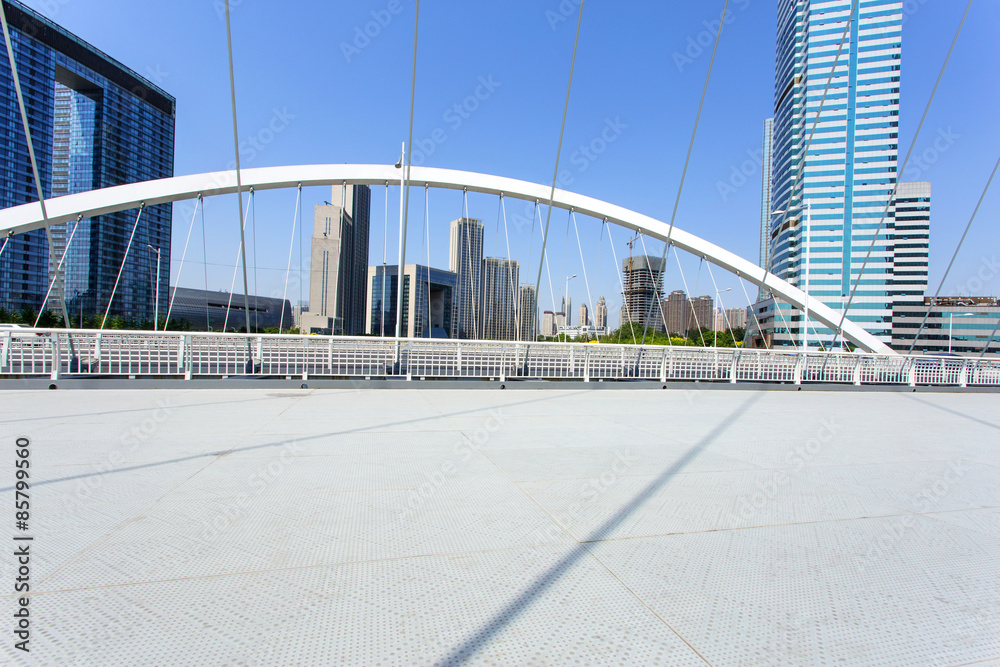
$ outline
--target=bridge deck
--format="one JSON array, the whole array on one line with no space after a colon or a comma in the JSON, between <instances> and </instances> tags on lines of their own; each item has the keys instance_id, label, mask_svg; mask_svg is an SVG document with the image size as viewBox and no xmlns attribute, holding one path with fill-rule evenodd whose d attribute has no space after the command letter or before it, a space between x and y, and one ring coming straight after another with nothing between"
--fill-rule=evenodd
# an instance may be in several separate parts
<instances>
[{"instance_id":1,"label":"bridge deck","mask_svg":"<svg viewBox=\"0 0 1000 667\"><path fill-rule=\"evenodd\" d=\"M0 407L8 453L0 501L13 514L13 439L31 438L31 659L38 664L426 664L466 659L489 664L956 665L1000 658L1000 437L1000 404L996 395L715 391L203 390L5 392ZM13 611L11 555L2 558L5 609ZM17 658L8 622L1 655Z\"/></svg>"}]
</instances>

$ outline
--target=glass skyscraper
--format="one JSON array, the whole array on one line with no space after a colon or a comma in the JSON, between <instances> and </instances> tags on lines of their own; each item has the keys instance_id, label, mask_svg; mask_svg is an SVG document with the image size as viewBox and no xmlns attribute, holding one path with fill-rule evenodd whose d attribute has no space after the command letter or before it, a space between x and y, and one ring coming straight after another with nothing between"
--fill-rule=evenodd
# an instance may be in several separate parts
<instances>
[{"instance_id":1,"label":"glass skyscraper","mask_svg":"<svg viewBox=\"0 0 1000 667\"><path fill-rule=\"evenodd\" d=\"M454 338L475 339L482 337L482 291L483 225L481 220L464 217L450 222L449 270L457 275L457 292L453 307L455 311L453 318L455 325Z\"/></svg>"},{"instance_id":2,"label":"glass skyscraper","mask_svg":"<svg viewBox=\"0 0 1000 667\"><path fill-rule=\"evenodd\" d=\"M173 176L175 99L128 68L18 2L3 0L45 198L128 183ZM58 281L46 308L57 311L64 295L69 312L104 313L122 262L138 211L125 211L82 220L70 244L63 270L64 280ZM142 213L110 314L152 321L157 285L161 307L167 303L170 259L171 205L148 206ZM39 309L74 225L70 223L51 227L52 248L43 229L12 237L0 261L0 307ZM10 66L5 49L0 54L0 100L4 121L0 128L4 147L0 157L0 208L35 202L37 196ZM156 255L147 245L160 249L164 275L155 277Z\"/></svg>"},{"instance_id":3,"label":"glass skyscraper","mask_svg":"<svg viewBox=\"0 0 1000 667\"><path fill-rule=\"evenodd\" d=\"M886 343L890 342L894 298L893 255L894 213L891 197L897 176L902 0L860 0L852 13L852 0L779 0L778 13L770 194L772 198L767 242L770 270L836 310L843 310L856 282L858 289L847 316ZM804 340L801 313L781 304L772 304L775 346ZM815 345L831 341L834 332L811 323L809 340ZM860 271L882 216L886 217L862 277ZM821 112L819 110L833 68L833 76ZM839 60L836 53L847 30Z\"/></svg>"}]
</instances>

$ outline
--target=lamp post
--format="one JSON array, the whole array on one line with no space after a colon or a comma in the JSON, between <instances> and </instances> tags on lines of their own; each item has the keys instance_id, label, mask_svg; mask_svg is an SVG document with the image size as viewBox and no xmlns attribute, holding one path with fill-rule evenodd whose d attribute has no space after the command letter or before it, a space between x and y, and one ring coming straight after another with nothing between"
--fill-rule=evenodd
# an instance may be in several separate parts
<instances>
[{"instance_id":1,"label":"lamp post","mask_svg":"<svg viewBox=\"0 0 1000 667\"><path fill-rule=\"evenodd\" d=\"M716 302L721 303L720 293L721 294L732 290L732 288L728 288L721 290L716 289ZM717 349L717 335L718 331L715 327L715 323L713 321L714 345ZM725 308L722 312L723 316L723 324L727 323L727 319L725 313ZM734 343L735 345L735 338Z\"/></svg>"},{"instance_id":2,"label":"lamp post","mask_svg":"<svg viewBox=\"0 0 1000 667\"><path fill-rule=\"evenodd\" d=\"M568 294L568 289L569 281L577 277L577 273L566 277L565 289L563 297L563 301L562 305L565 307ZM568 327L571 315L569 312L564 312L564 325ZM558 337L558 329L557 331L557 339ZM567 307L565 310L569 310Z\"/></svg>"},{"instance_id":3,"label":"lamp post","mask_svg":"<svg viewBox=\"0 0 1000 667\"><path fill-rule=\"evenodd\" d=\"M160 248L147 244L148 248L156 252L157 257L156 270L154 308L154 331L158 330L158 315L159 293L160 264L161 258L161 252Z\"/></svg>"},{"instance_id":4,"label":"lamp post","mask_svg":"<svg viewBox=\"0 0 1000 667\"><path fill-rule=\"evenodd\" d=\"M955 313L949 313L949 326L948 349L949 355L952 351L952 342L953 324L953 320L956 315ZM965 317L974 316L974 313L962 313L957 315L959 317Z\"/></svg>"}]
</instances>

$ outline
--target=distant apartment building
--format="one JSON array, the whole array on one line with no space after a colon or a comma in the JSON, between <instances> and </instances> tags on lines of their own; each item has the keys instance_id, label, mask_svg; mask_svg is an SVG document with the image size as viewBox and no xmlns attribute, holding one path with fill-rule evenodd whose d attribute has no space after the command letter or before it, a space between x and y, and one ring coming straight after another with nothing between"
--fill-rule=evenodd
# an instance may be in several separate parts
<instances>
[{"instance_id":1,"label":"distant apartment building","mask_svg":"<svg viewBox=\"0 0 1000 667\"><path fill-rule=\"evenodd\" d=\"M565 326L572 326L572 299L568 296L564 296L561 302L562 306L560 312L564 314L565 322Z\"/></svg>"},{"instance_id":2,"label":"distant apartment building","mask_svg":"<svg viewBox=\"0 0 1000 667\"><path fill-rule=\"evenodd\" d=\"M548 336L554 336L557 330L555 317L555 313L551 311L544 311L542 315L541 328L541 335Z\"/></svg>"},{"instance_id":3,"label":"distant apartment building","mask_svg":"<svg viewBox=\"0 0 1000 667\"><path fill-rule=\"evenodd\" d=\"M518 335L518 287L520 283L519 264L516 260L489 257L483 260L482 323L482 338L486 340L516 340Z\"/></svg>"},{"instance_id":4,"label":"distant apartment building","mask_svg":"<svg viewBox=\"0 0 1000 667\"><path fill-rule=\"evenodd\" d=\"M747 319L747 310L744 308L729 308L724 310L724 315L727 322L727 327L746 329Z\"/></svg>"},{"instance_id":5,"label":"distant apartment building","mask_svg":"<svg viewBox=\"0 0 1000 667\"><path fill-rule=\"evenodd\" d=\"M590 325L590 321L587 304L581 304L579 308L578 321L578 326L582 327L586 327Z\"/></svg>"},{"instance_id":6,"label":"distant apartment building","mask_svg":"<svg viewBox=\"0 0 1000 667\"><path fill-rule=\"evenodd\" d=\"M450 222L449 271L457 275L457 289L453 305L454 338L471 339L482 337L482 322L481 304L482 292L483 244L483 225L480 219L462 218Z\"/></svg>"},{"instance_id":7,"label":"distant apartment building","mask_svg":"<svg viewBox=\"0 0 1000 667\"><path fill-rule=\"evenodd\" d=\"M359 335L365 331L367 294L370 206L370 187L362 185L335 185L332 189L333 202L314 206L314 228L311 245L309 308L302 316L302 329L338 335Z\"/></svg>"}]
</instances>

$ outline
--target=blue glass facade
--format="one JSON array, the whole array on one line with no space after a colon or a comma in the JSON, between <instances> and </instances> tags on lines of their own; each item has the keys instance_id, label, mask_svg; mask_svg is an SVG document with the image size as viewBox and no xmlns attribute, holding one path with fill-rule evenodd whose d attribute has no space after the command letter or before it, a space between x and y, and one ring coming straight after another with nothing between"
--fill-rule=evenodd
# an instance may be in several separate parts
<instances>
[{"instance_id":1,"label":"blue glass facade","mask_svg":"<svg viewBox=\"0 0 1000 667\"><path fill-rule=\"evenodd\" d=\"M17 2L3 0L44 193L47 198L121 184L173 176L175 102L172 97L116 61ZM137 211L125 211L80 221L64 263L64 280L57 284L47 308L55 311L63 293L70 312L103 313L108 303L136 217ZM167 204L148 207L142 214L110 313L140 320L152 320L157 282L155 274L156 255L146 244L161 249L160 304L167 303L170 261L171 207ZM51 227L52 249L42 229L13 237L0 260L0 306L10 309L39 308L74 224ZM0 208L37 201L37 197L10 66L5 51L0 56L0 100L3 122L0 126L4 148L0 158Z\"/></svg>"},{"instance_id":2,"label":"blue glass facade","mask_svg":"<svg viewBox=\"0 0 1000 667\"><path fill-rule=\"evenodd\" d=\"M894 212L891 197L897 174L902 8L901 0L860 0L852 15L852 0L780 0L778 10L771 194L773 198L768 237L771 271L837 310L843 310L855 285L859 285L847 316L887 343L891 340L892 312L895 299L893 254ZM787 334L774 336L776 346L806 340L801 312L779 309L786 318ZM834 332L820 327L810 331L808 337L816 346L831 341ZM883 213L886 217L862 276L861 270ZM839 59L837 52L846 33Z\"/></svg>"}]
</instances>

